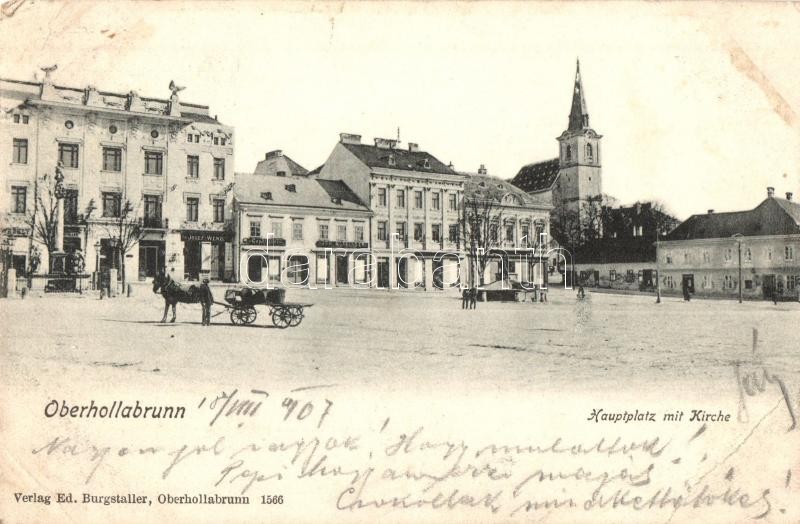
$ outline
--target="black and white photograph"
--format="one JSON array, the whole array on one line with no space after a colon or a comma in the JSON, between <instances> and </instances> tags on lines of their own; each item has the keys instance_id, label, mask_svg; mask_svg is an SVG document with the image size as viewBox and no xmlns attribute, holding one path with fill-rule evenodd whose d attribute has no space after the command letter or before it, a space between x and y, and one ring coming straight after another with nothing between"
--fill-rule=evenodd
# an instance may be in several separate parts
<instances>
[{"instance_id":1,"label":"black and white photograph","mask_svg":"<svg viewBox=\"0 0 800 524\"><path fill-rule=\"evenodd\" d=\"M692 523L800 523L800 52L800 2L198 1L5 0L0 12L0 523Z\"/></svg>"}]
</instances>

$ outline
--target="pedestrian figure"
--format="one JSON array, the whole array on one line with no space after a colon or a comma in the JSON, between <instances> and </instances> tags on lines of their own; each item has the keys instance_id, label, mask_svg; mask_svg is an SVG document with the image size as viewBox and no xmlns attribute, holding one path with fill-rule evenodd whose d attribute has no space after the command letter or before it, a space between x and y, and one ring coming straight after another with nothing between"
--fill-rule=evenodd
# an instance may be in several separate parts
<instances>
[{"instance_id":1,"label":"pedestrian figure","mask_svg":"<svg viewBox=\"0 0 800 524\"><path fill-rule=\"evenodd\" d=\"M777 305L778 299L778 294L777 290L773 290L772 295L773 304L776 305Z\"/></svg>"},{"instance_id":2,"label":"pedestrian figure","mask_svg":"<svg viewBox=\"0 0 800 524\"><path fill-rule=\"evenodd\" d=\"M685 301L690 301L690 295L689 288L688 284L684 282L682 288L683 286L683 296Z\"/></svg>"},{"instance_id":3,"label":"pedestrian figure","mask_svg":"<svg viewBox=\"0 0 800 524\"><path fill-rule=\"evenodd\" d=\"M577 294L577 298L582 301L585 297L585 291L582 285L579 285Z\"/></svg>"},{"instance_id":4,"label":"pedestrian figure","mask_svg":"<svg viewBox=\"0 0 800 524\"><path fill-rule=\"evenodd\" d=\"M209 286L209 280L204 278L200 287L200 300L202 308L202 325L206 326L210 324L210 313L211 305L213 302L213 296Z\"/></svg>"},{"instance_id":5,"label":"pedestrian figure","mask_svg":"<svg viewBox=\"0 0 800 524\"><path fill-rule=\"evenodd\" d=\"M547 292L545 288L542 288L540 291L540 302L545 303L547 303Z\"/></svg>"},{"instance_id":6,"label":"pedestrian figure","mask_svg":"<svg viewBox=\"0 0 800 524\"><path fill-rule=\"evenodd\" d=\"M470 288L464 288L462 291L462 309L467 309L470 305L470 292L471 292Z\"/></svg>"},{"instance_id":7,"label":"pedestrian figure","mask_svg":"<svg viewBox=\"0 0 800 524\"><path fill-rule=\"evenodd\" d=\"M472 309L476 309L477 301L478 291L476 287L474 287L470 289L469 300L469 308Z\"/></svg>"}]
</instances>

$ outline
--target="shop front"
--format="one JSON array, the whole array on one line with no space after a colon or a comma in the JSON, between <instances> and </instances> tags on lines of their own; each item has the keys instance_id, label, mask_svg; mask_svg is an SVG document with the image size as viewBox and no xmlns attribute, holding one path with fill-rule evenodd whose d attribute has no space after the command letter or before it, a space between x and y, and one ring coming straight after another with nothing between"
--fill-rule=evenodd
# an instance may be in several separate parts
<instances>
[{"instance_id":1,"label":"shop front","mask_svg":"<svg viewBox=\"0 0 800 524\"><path fill-rule=\"evenodd\" d=\"M227 231L213 230L181 230L181 240L183 244L183 271L185 280L199 280L206 278L213 280L228 280L232 273L232 234Z\"/></svg>"}]
</instances>

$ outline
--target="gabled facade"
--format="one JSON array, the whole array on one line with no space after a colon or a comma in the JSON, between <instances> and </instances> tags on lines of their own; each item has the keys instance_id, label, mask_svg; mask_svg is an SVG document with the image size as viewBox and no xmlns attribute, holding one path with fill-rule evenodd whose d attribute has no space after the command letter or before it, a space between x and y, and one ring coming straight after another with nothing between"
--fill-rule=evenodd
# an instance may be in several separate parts
<instances>
[{"instance_id":1,"label":"gabled facade","mask_svg":"<svg viewBox=\"0 0 800 524\"><path fill-rule=\"evenodd\" d=\"M768 188L767 198L752 210L726 213L709 212L692 216L677 227L662 241L658 243L658 259L662 276L661 291L679 293L686 284L694 294L702 295L736 297L741 289L743 297L772 299L774 295L781 299L797 299L800 286L800 204L794 201L792 193L786 193L786 198L775 197L773 188Z\"/></svg>"},{"instance_id":2,"label":"gabled facade","mask_svg":"<svg viewBox=\"0 0 800 524\"><path fill-rule=\"evenodd\" d=\"M340 180L322 180L311 177L255 174L237 174L234 203L237 236L235 242L237 281L253 286L276 285L321 288L343 285L368 286L370 209Z\"/></svg>"}]
</instances>

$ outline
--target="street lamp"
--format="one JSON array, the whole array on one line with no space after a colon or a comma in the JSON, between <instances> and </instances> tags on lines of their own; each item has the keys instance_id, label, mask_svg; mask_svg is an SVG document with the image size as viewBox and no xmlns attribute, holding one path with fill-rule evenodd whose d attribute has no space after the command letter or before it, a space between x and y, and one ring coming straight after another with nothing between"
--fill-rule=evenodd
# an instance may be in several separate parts
<instances>
[{"instance_id":1,"label":"street lamp","mask_svg":"<svg viewBox=\"0 0 800 524\"><path fill-rule=\"evenodd\" d=\"M101 245L100 241L96 241L94 245L96 256L95 274L94 278L95 284L95 290L99 289L101 284L100 283L100 255Z\"/></svg>"},{"instance_id":2,"label":"street lamp","mask_svg":"<svg viewBox=\"0 0 800 524\"><path fill-rule=\"evenodd\" d=\"M736 233L731 237L737 242L738 248L738 301L741 305L742 301L742 241L745 236L740 233Z\"/></svg>"}]
</instances>

